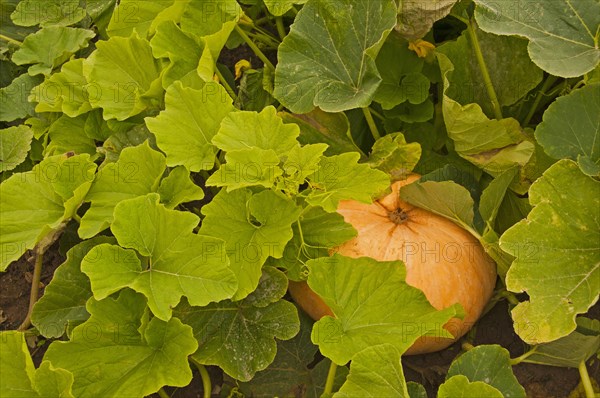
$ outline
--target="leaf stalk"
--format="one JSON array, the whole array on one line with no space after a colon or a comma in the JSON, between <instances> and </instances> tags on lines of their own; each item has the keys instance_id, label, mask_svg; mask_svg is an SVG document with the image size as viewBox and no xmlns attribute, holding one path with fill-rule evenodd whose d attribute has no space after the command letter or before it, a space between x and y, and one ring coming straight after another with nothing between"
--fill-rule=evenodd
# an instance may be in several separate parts
<instances>
[{"instance_id":1,"label":"leaf stalk","mask_svg":"<svg viewBox=\"0 0 600 398\"><path fill-rule=\"evenodd\" d=\"M261 61L268 67L273 70L275 69L274 65L270 61L260 49L256 45L249 37L244 30L239 27L239 25L235 25L234 29L242 38L245 42L252 50Z\"/></svg>"},{"instance_id":2,"label":"leaf stalk","mask_svg":"<svg viewBox=\"0 0 600 398\"><path fill-rule=\"evenodd\" d=\"M578 368L580 375L581 381L587 398L592 398L596 397L594 389L584 360L579 364Z\"/></svg>"},{"instance_id":3,"label":"leaf stalk","mask_svg":"<svg viewBox=\"0 0 600 398\"><path fill-rule=\"evenodd\" d=\"M381 138L381 136L374 120L369 107L363 107L362 110L370 130L373 137L376 141Z\"/></svg>"},{"instance_id":4,"label":"leaf stalk","mask_svg":"<svg viewBox=\"0 0 600 398\"><path fill-rule=\"evenodd\" d=\"M503 117L500 104L496 93L481 49L479 41L477 37L473 20L468 20L467 29L477 60L489 98L492 104L495 117L498 121L504 118Z\"/></svg>"},{"instance_id":5,"label":"leaf stalk","mask_svg":"<svg viewBox=\"0 0 600 398\"><path fill-rule=\"evenodd\" d=\"M36 250L35 262L32 280L32 284L30 292L30 297L28 311L26 317L17 330L22 331L27 330L31 325L31 317L34 306L38 299L39 295L39 287L41 278L41 274L43 262L43 256L44 252L42 248L38 247Z\"/></svg>"},{"instance_id":6,"label":"leaf stalk","mask_svg":"<svg viewBox=\"0 0 600 398\"><path fill-rule=\"evenodd\" d=\"M0 39L4 40L8 42L13 43L19 46L22 46L23 43L22 42L7 36L0 34Z\"/></svg>"},{"instance_id":7,"label":"leaf stalk","mask_svg":"<svg viewBox=\"0 0 600 398\"><path fill-rule=\"evenodd\" d=\"M337 369L337 364L334 363L336 362L331 361L331 362L328 373L324 390L324 395L330 394L333 392L333 388Z\"/></svg>"},{"instance_id":8,"label":"leaf stalk","mask_svg":"<svg viewBox=\"0 0 600 398\"><path fill-rule=\"evenodd\" d=\"M558 78L550 74L546 79L543 85L537 95L532 106L529 111L529 112L523 122L523 126L529 125L539 106L542 99L546 94L546 93L554 84L558 79Z\"/></svg>"},{"instance_id":9,"label":"leaf stalk","mask_svg":"<svg viewBox=\"0 0 600 398\"><path fill-rule=\"evenodd\" d=\"M202 380L203 388L203 398L211 398L212 387L211 382L210 376L205 366L198 361L194 358L190 356L190 361L196 366L200 374Z\"/></svg>"}]
</instances>

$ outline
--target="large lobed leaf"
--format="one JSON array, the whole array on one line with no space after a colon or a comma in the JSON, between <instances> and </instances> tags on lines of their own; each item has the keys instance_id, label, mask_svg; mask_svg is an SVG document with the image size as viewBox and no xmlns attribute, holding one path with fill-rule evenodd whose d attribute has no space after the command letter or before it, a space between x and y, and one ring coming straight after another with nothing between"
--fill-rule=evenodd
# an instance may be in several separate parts
<instances>
[{"instance_id":1,"label":"large lobed leaf","mask_svg":"<svg viewBox=\"0 0 600 398\"><path fill-rule=\"evenodd\" d=\"M409 394L403 372L401 360L401 354L395 346L391 344L382 344L366 348L355 355L352 360L350 371L347 380L342 386L338 392L333 395L334 398L373 397L371 398L390 397L404 397L409 398Z\"/></svg>"},{"instance_id":2,"label":"large lobed leaf","mask_svg":"<svg viewBox=\"0 0 600 398\"><path fill-rule=\"evenodd\" d=\"M113 212L116 205L121 201L145 195L152 192L156 192L159 186L159 182L165 170L165 157L159 152L152 149L146 141L144 144L123 149L116 163L110 163L100 170L94 181L86 200L91 202L91 206L82 218L78 232L81 238L90 238L108 227L113 222Z\"/></svg>"},{"instance_id":3,"label":"large lobed leaf","mask_svg":"<svg viewBox=\"0 0 600 398\"><path fill-rule=\"evenodd\" d=\"M525 391L513 374L509 351L498 345L482 345L473 348L460 356L454 360L449 369L446 378L449 379L457 375L463 375L471 382L483 382L495 388L501 392L504 397L509 398L526 398Z\"/></svg>"},{"instance_id":4,"label":"large lobed leaf","mask_svg":"<svg viewBox=\"0 0 600 398\"><path fill-rule=\"evenodd\" d=\"M527 292L530 299L517 305L512 311L516 331L523 340L531 344L539 344L555 340L571 333L576 327L575 318L577 314L584 313L597 301L600 294L600 248L598 244L600 236L600 183L582 173L575 162L563 159L551 167L530 188L529 199L533 209L525 220L519 222L505 232L500 239L501 248L516 257L506 277L507 288L514 292Z\"/></svg>"},{"instance_id":5,"label":"large lobed leaf","mask_svg":"<svg viewBox=\"0 0 600 398\"><path fill-rule=\"evenodd\" d=\"M26 250L31 249L45 237L71 218L84 199L91 185L96 165L91 161L88 154L69 157L65 155L60 155L47 158L35 166L31 171L15 174L0 185L0 225L2 232L0 236L0 271L4 271L11 262L19 258Z\"/></svg>"},{"instance_id":6,"label":"large lobed leaf","mask_svg":"<svg viewBox=\"0 0 600 398\"><path fill-rule=\"evenodd\" d=\"M178 165L184 165L192 171L209 170L214 166L216 150L211 141L216 134L224 118L234 110L232 100L221 86L215 83L208 83L200 90L184 87L180 82L176 82L167 89L166 96L166 109L157 116L145 119L148 129L155 134L158 146L167 154L167 164L171 167Z\"/></svg>"},{"instance_id":7,"label":"large lobed leaf","mask_svg":"<svg viewBox=\"0 0 600 398\"><path fill-rule=\"evenodd\" d=\"M43 361L39 368L35 368L26 343L24 333L16 331L3 331L0 335L0 369L2 373L0 380L0 396L15 398L33 398L37 397L44 398L73 398L72 390L73 380L73 374L63 369L53 367L49 361Z\"/></svg>"},{"instance_id":8,"label":"large lobed leaf","mask_svg":"<svg viewBox=\"0 0 600 398\"><path fill-rule=\"evenodd\" d=\"M84 61L83 72L89 84L94 86L99 94L89 98L92 108L102 108L104 118L122 120L138 114L150 107L157 107L161 100L162 91L159 62L152 56L152 51L149 41L139 37L135 31L130 37L114 37L107 41L100 41L96 43L97 50Z\"/></svg>"},{"instance_id":9,"label":"large lobed leaf","mask_svg":"<svg viewBox=\"0 0 600 398\"><path fill-rule=\"evenodd\" d=\"M289 34L280 46L278 52L279 61L275 73L275 97L290 110L296 113L306 113L317 107L329 112L336 112L370 105L381 79L374 61L384 40L396 23L396 4L390 0L313 0L308 2L298 14Z\"/></svg>"},{"instance_id":10,"label":"large lobed leaf","mask_svg":"<svg viewBox=\"0 0 600 398\"><path fill-rule=\"evenodd\" d=\"M235 302L228 300L202 307L194 307L184 302L175 309L175 315L193 328L200 345L193 357L201 363L220 366L229 376L242 381L250 381L257 372L263 370L274 360L277 349L275 338L282 340L289 340L297 334L300 326L297 311L292 303L281 299L287 290L287 280L281 272L273 268L265 268L258 286L254 292L243 300Z\"/></svg>"},{"instance_id":11,"label":"large lobed leaf","mask_svg":"<svg viewBox=\"0 0 600 398\"><path fill-rule=\"evenodd\" d=\"M595 0L580 0L576 1L564 0L520 2L485 0L474 0L477 5L475 15L481 28L491 33L502 35L517 35L526 37L530 40L528 51L533 61L540 67L551 74L563 77L575 77L580 76L594 69L600 60L600 50L598 46L598 27L600 23L600 4Z\"/></svg>"},{"instance_id":12,"label":"large lobed leaf","mask_svg":"<svg viewBox=\"0 0 600 398\"><path fill-rule=\"evenodd\" d=\"M241 189L231 192L221 191L210 203L202 208L202 212L205 216L199 233L219 238L226 242L226 249L231 262L231 268L234 272L238 280L238 289L232 299L237 300L244 298L257 287L261 274L262 267L268 257L281 258L283 254L285 246L292 237L292 224L297 221L301 210L293 201L273 191L269 190L254 194L246 189Z\"/></svg>"},{"instance_id":13,"label":"large lobed leaf","mask_svg":"<svg viewBox=\"0 0 600 398\"><path fill-rule=\"evenodd\" d=\"M194 234L193 230L198 224L198 217L192 213L169 210L159 203L159 194L151 194L120 202L115 208L113 222L111 229L120 246L104 244L95 247L85 256L81 266L82 271L89 276L95 299L103 299L126 286L145 295L148 300L148 306L156 317L166 321L171 318L172 309L178 304L182 296L186 296L191 304L201 306L231 297L235 292L238 285L234 274L230 269L223 242L216 238ZM147 266L140 261L136 253L147 258Z\"/></svg>"},{"instance_id":14,"label":"large lobed leaf","mask_svg":"<svg viewBox=\"0 0 600 398\"><path fill-rule=\"evenodd\" d=\"M380 262L367 257L352 259L336 254L332 257L308 261L309 270L308 285L332 310L334 317L327 316L318 321L313 328L312 341L319 346L322 353L338 365L344 365L358 353L369 346L387 343L392 344L401 353L405 352L420 336L425 335L440 337L446 337L450 334L440 327L459 312L458 306L452 306L440 311L434 309L421 291L406 284L405 279L406 271L401 262Z\"/></svg>"},{"instance_id":15,"label":"large lobed leaf","mask_svg":"<svg viewBox=\"0 0 600 398\"><path fill-rule=\"evenodd\" d=\"M296 391L303 391L303 398L319 398L323 392L327 377L330 361L326 359L319 362L316 366L311 367L319 348L311 342L311 331L313 322L308 315L303 312L299 311L300 323L300 331L295 337L289 340L277 342L277 353L273 361L268 368L258 373L248 382L236 383L240 391L248 396L259 398L270 398L276 396L293 396ZM334 390L338 389L346 379L348 371L344 366L337 369L334 385Z\"/></svg>"},{"instance_id":16,"label":"large lobed leaf","mask_svg":"<svg viewBox=\"0 0 600 398\"><path fill-rule=\"evenodd\" d=\"M49 347L44 357L53 365L66 369L74 375L73 395L77 397L143 397L156 392L165 385L178 386L186 386L192 380L192 374L187 357L197 349L198 345L192 334L192 329L175 318L166 322L155 318L148 320L146 302L142 296L126 289L115 298L107 298L101 301L90 299L86 304L87 311L91 314L90 319L73 330L69 341L55 341ZM93 338L89 333L93 330Z\"/></svg>"},{"instance_id":17,"label":"large lobed leaf","mask_svg":"<svg viewBox=\"0 0 600 398\"><path fill-rule=\"evenodd\" d=\"M89 315L85 307L86 302L92 295L89 279L80 269L81 262L91 249L97 245L105 243L114 243L114 237L99 236L92 239L79 243L68 251L66 260L56 270L50 283L44 290L44 294L36 303L31 314L31 322L37 328L41 335L49 338L62 336L68 326L87 320Z\"/></svg>"},{"instance_id":18,"label":"large lobed leaf","mask_svg":"<svg viewBox=\"0 0 600 398\"><path fill-rule=\"evenodd\" d=\"M538 141L544 148L545 152L554 158L567 158L577 161L583 172L591 176L600 176L600 118L598 114L600 110L600 85L592 84L561 97L551 104L544 113L542 122L537 126L535 134Z\"/></svg>"}]
</instances>

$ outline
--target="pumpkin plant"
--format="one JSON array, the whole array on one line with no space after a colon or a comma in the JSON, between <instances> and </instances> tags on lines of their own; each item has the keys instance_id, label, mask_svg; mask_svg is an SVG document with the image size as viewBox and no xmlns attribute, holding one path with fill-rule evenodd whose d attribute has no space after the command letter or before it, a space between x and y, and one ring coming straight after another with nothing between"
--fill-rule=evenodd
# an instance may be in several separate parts
<instances>
[{"instance_id":1,"label":"pumpkin plant","mask_svg":"<svg viewBox=\"0 0 600 398\"><path fill-rule=\"evenodd\" d=\"M0 341L0 396L137 397L186 393L194 376L201 378L203 396L349 396L453 397L458 395L526 397L527 384L515 365L526 363L579 369L581 394L593 398L597 385L587 369L596 365L600 344L600 323L592 314L600 293L600 73L600 5L594 0L513 3L482 0L444 0L435 3L386 0L216 0L209 2L185 0L3 0L0 41L0 271L23 269L28 256L35 259L29 310L18 322L3 323ZM524 349L515 354L498 344L478 344L478 319L496 304L508 301L514 331ZM405 377L406 356L446 349L456 354L442 380L429 384ZM40 279L50 253L64 258L40 296ZM31 343L43 346L43 356L29 356Z\"/></svg>"}]
</instances>

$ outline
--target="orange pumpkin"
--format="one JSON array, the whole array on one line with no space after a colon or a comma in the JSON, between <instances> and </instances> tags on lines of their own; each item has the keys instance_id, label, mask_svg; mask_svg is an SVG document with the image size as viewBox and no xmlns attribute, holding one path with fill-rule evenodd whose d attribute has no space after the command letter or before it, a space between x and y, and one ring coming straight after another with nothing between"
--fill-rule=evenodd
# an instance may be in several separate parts
<instances>
[{"instance_id":1,"label":"orange pumpkin","mask_svg":"<svg viewBox=\"0 0 600 398\"><path fill-rule=\"evenodd\" d=\"M393 184L391 194L371 204L365 204L354 201L341 201L337 211L359 232L355 238L333 250L345 256L356 258L366 256L382 261L403 260L407 270L406 283L421 290L435 309L442 309L459 302L465 310L464 320L453 318L443 326L456 338L429 336L420 337L405 353L409 355L433 352L446 348L468 331L481 314L494 290L496 278L495 264L485 253L479 242L471 234L445 218L402 201L399 194L401 187L418 179L418 175L413 174L406 179ZM326 315L334 316L329 307L303 282L290 282L289 290L294 299L315 321Z\"/></svg>"}]
</instances>

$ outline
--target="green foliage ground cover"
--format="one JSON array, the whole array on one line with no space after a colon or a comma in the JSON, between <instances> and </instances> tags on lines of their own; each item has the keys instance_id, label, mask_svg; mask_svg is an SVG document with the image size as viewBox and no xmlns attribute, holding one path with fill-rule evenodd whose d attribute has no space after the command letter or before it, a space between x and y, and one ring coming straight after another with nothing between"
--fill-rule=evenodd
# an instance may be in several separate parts
<instances>
[{"instance_id":1,"label":"green foliage ground cover","mask_svg":"<svg viewBox=\"0 0 600 398\"><path fill-rule=\"evenodd\" d=\"M20 330L0 333L0 397L109 397L165 395L163 387L189 385L193 367L199 368L208 397L211 382L204 366L213 364L223 371L230 396L332 396L341 397L424 396L423 386L405 381L400 357L420 335L443 331L403 327L408 323L439 325L462 311L457 305L436 312L419 290L406 284L403 263L329 256L329 251L357 233L335 210L341 200L368 202L386 193L390 183L414 171L424 176L402 191L403 199L452 220L475 236L499 267L495 301L509 298L515 331L531 349L514 359L499 345L464 346L438 392L438 397L525 397L525 392L512 373L512 366L525 362L578 368L587 398L594 394L585 363L600 349L600 323L585 316L600 295L600 6L597 0L534 2L447 0L434 3L385 0L214 0L210 2L187 0L3 0L0 33L0 271L4 271L30 249L40 270L44 253L69 228L78 232L64 261ZM289 281L306 280L336 314L313 324L285 295ZM254 64L235 72L222 62L244 44L254 53ZM26 336L45 338L49 346L40 367L35 369L27 348Z\"/></svg>"}]
</instances>

